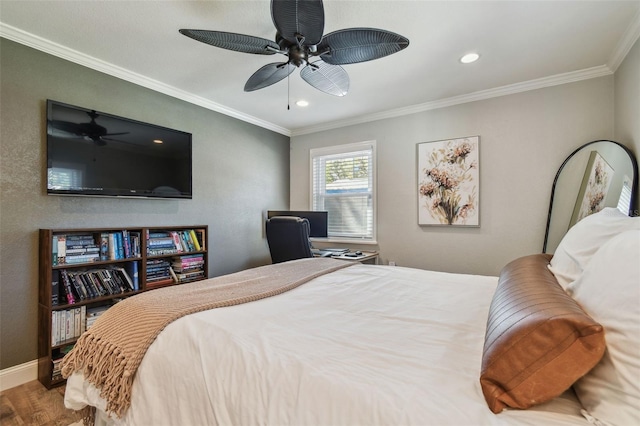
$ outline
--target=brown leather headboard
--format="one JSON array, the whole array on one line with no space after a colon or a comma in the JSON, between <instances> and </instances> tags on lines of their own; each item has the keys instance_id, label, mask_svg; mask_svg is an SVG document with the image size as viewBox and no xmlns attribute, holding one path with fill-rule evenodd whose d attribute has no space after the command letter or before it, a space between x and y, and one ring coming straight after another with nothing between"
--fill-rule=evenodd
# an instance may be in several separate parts
<instances>
[{"instance_id":1,"label":"brown leather headboard","mask_svg":"<svg viewBox=\"0 0 640 426\"><path fill-rule=\"evenodd\" d=\"M589 317L571 297L565 293L547 267L552 255L536 254L517 259L505 266L500 275L499 282L491 304L486 331L480 380L483 393L490 409L496 414L508 407L525 409L556 397L566 390L577 380L597 364L605 350L604 332L602 326Z\"/></svg>"}]
</instances>

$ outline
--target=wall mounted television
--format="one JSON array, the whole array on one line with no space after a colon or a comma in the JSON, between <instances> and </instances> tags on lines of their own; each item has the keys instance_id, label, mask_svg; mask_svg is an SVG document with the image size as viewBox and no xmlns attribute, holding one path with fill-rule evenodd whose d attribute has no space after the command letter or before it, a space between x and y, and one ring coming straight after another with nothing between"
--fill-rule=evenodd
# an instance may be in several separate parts
<instances>
[{"instance_id":1,"label":"wall mounted television","mask_svg":"<svg viewBox=\"0 0 640 426\"><path fill-rule=\"evenodd\" d=\"M101 196L192 199L192 134L63 103L47 99L47 193L52 195Z\"/></svg>"}]
</instances>

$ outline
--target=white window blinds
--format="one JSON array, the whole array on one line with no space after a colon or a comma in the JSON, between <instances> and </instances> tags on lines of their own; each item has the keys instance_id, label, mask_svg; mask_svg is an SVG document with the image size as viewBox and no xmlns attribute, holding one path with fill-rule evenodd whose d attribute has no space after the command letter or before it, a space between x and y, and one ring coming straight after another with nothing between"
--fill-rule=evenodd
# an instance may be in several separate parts
<instances>
[{"instance_id":1,"label":"white window blinds","mask_svg":"<svg viewBox=\"0 0 640 426\"><path fill-rule=\"evenodd\" d=\"M369 240L375 240L375 220L374 216L375 196L375 142L366 142L311 150L312 211L328 211L328 238L339 238Z\"/></svg>"},{"instance_id":2,"label":"white window blinds","mask_svg":"<svg viewBox=\"0 0 640 426\"><path fill-rule=\"evenodd\" d=\"M58 167L52 167L47 169L48 177L48 189L78 189L82 188L82 171L77 169Z\"/></svg>"}]
</instances>

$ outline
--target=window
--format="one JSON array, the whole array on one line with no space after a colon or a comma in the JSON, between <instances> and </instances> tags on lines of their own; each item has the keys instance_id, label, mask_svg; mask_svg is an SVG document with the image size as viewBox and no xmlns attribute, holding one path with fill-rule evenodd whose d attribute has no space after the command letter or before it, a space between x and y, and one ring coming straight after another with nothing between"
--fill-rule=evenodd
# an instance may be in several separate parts
<instances>
[{"instance_id":1,"label":"window","mask_svg":"<svg viewBox=\"0 0 640 426\"><path fill-rule=\"evenodd\" d=\"M311 162L312 210L328 211L328 238L333 239L344 239L375 240L375 141L351 144L326 148L314 149L310 150Z\"/></svg>"}]
</instances>

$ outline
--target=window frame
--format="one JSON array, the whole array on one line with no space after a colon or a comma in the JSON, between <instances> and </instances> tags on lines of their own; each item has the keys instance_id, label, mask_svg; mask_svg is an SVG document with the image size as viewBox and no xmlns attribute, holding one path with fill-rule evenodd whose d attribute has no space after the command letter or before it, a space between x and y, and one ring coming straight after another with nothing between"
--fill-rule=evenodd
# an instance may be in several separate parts
<instances>
[{"instance_id":1,"label":"window frame","mask_svg":"<svg viewBox=\"0 0 640 426\"><path fill-rule=\"evenodd\" d=\"M371 200L372 218L372 231L371 238L359 237L333 237L329 234L326 239L311 239L313 240L340 243L377 244L377 152L375 139L367 141L330 146L310 149L309 154L309 174L310 178L309 187L309 192L310 196L309 203L309 209L314 212L314 158L324 156L346 154L371 149L371 185L370 189L372 201Z\"/></svg>"}]
</instances>

